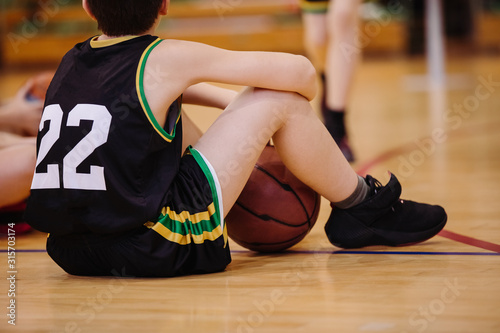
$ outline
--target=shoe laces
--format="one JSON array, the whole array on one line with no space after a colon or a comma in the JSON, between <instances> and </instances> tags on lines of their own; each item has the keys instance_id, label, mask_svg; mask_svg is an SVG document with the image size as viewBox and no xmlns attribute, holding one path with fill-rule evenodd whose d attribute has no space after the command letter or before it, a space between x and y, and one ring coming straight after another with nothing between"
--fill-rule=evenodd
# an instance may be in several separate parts
<instances>
[{"instance_id":1,"label":"shoe laces","mask_svg":"<svg viewBox=\"0 0 500 333\"><path fill-rule=\"evenodd\" d=\"M370 188L370 194L372 195L377 194L377 193L383 186L381 182L369 175L366 176L366 181Z\"/></svg>"},{"instance_id":2,"label":"shoe laces","mask_svg":"<svg viewBox=\"0 0 500 333\"><path fill-rule=\"evenodd\" d=\"M368 185L369 185L370 189L370 195L372 196L378 193L378 191L384 187L384 185L378 180L369 175L368 174L365 178ZM395 212L400 206L404 204L404 200L400 198L394 203L391 207L392 212Z\"/></svg>"}]
</instances>

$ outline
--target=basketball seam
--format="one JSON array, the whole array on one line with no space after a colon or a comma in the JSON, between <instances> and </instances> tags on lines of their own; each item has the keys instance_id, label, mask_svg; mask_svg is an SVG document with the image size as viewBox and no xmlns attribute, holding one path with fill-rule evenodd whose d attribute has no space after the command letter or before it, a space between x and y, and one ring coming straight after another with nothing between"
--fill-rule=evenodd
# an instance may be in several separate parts
<instances>
[{"instance_id":1,"label":"basketball seam","mask_svg":"<svg viewBox=\"0 0 500 333\"><path fill-rule=\"evenodd\" d=\"M275 180L283 189L287 191L292 192L302 207L302 208L306 215L307 220L303 223L299 226L301 226L307 223L311 226L311 223L312 215L309 215L309 213L307 209L301 199L299 195L294 191L292 187L287 184L282 183L282 182L264 168L257 164L256 163L255 168L256 168L267 175L271 178ZM315 212L317 203L317 197L316 195L315 202L313 212ZM285 225L289 225L284 222L276 220L273 218L276 222L281 223ZM244 208L243 205L240 204L241 207ZM290 172L292 171L287 170Z\"/></svg>"},{"instance_id":2,"label":"basketball seam","mask_svg":"<svg viewBox=\"0 0 500 333\"><path fill-rule=\"evenodd\" d=\"M301 227L307 224L310 224L310 219L307 220L298 224L289 224L285 222L276 219L266 214L257 214L242 204L238 202L236 202L236 204L250 214L263 220L272 220L276 222L277 223L290 227Z\"/></svg>"}]
</instances>

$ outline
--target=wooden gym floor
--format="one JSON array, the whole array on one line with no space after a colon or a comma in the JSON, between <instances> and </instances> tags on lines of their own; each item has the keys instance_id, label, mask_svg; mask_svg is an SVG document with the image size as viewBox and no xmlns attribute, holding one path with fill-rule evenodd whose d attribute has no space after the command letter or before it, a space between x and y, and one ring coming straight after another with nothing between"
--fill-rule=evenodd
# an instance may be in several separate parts
<instances>
[{"instance_id":1,"label":"wooden gym floor","mask_svg":"<svg viewBox=\"0 0 500 333\"><path fill-rule=\"evenodd\" d=\"M370 173L384 183L388 180L388 169L398 175L403 187L403 198L442 204L447 210L450 220L441 234L422 244L399 248L373 247L346 252L329 244L322 229L329 214L328 203L324 202L316 226L303 241L285 253L262 255L251 252L231 243L233 261L224 273L163 279L83 278L68 275L52 262L44 250L45 234L34 232L16 237L15 287L16 327L8 324L9 289L6 239L0 241L0 264L2 268L0 332L257 332L500 332L500 172L500 68L497 57L463 57L448 61L449 86L439 94L419 89L425 69L424 60L364 60L357 73L348 118L352 144L358 159L354 167L361 173ZM1 98L9 97L32 72L14 73L7 72L0 77ZM214 110L185 107L204 130L218 113Z\"/></svg>"}]
</instances>

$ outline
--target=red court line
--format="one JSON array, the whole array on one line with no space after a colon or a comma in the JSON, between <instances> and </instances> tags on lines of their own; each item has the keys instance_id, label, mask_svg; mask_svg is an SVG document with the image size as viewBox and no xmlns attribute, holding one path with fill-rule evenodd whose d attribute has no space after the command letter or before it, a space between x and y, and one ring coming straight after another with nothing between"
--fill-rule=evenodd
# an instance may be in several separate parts
<instances>
[{"instance_id":1,"label":"red court line","mask_svg":"<svg viewBox=\"0 0 500 333\"><path fill-rule=\"evenodd\" d=\"M413 151L417 146L413 143L408 143L403 145L382 153L376 157L360 166L357 171L357 173L363 176L372 168L376 165L405 153ZM442 230L438 235L449 239L458 242L491 251L500 253L500 245L462 235L446 230ZM493 127L491 123L485 126L482 126L488 130L493 128L498 129L496 122ZM467 128L457 132L465 132L471 130ZM480 127L479 125L474 127Z\"/></svg>"},{"instance_id":2,"label":"red court line","mask_svg":"<svg viewBox=\"0 0 500 333\"><path fill-rule=\"evenodd\" d=\"M385 152L376 157L369 161L364 164L357 169L357 173L362 176L366 176L367 172L372 168L378 164L390 159L394 158L407 152L411 151L415 149L415 144L406 144L404 145Z\"/></svg>"},{"instance_id":3,"label":"red court line","mask_svg":"<svg viewBox=\"0 0 500 333\"><path fill-rule=\"evenodd\" d=\"M476 247L495 252L500 253L500 245L481 240L466 236L459 234L446 230L442 230L438 235L455 241Z\"/></svg>"},{"instance_id":4,"label":"red court line","mask_svg":"<svg viewBox=\"0 0 500 333\"><path fill-rule=\"evenodd\" d=\"M357 171L360 175L365 176L368 170L380 163L398 156L407 153L420 149L415 142L420 142L431 139L431 136L425 136L418 139L413 142L404 144L382 153L379 155L360 166ZM485 124L484 123L449 131L445 133L449 139L465 137L470 134L473 134L497 131L500 125L500 122L493 122Z\"/></svg>"}]
</instances>

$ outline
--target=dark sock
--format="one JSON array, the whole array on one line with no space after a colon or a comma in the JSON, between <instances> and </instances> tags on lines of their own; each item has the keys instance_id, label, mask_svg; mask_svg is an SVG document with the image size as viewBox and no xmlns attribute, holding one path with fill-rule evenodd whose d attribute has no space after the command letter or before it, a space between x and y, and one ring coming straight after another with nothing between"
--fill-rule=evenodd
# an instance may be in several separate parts
<instances>
[{"instance_id":1,"label":"dark sock","mask_svg":"<svg viewBox=\"0 0 500 333\"><path fill-rule=\"evenodd\" d=\"M325 111L327 107L326 106L327 88L326 76L324 72L320 74L320 75L322 86L321 105L321 110Z\"/></svg>"},{"instance_id":2,"label":"dark sock","mask_svg":"<svg viewBox=\"0 0 500 333\"><path fill-rule=\"evenodd\" d=\"M353 193L347 198L339 202L332 202L333 206L342 209L346 209L354 206L364 201L367 197L369 193L370 188L366 182L364 178L358 175L358 183Z\"/></svg>"},{"instance_id":3,"label":"dark sock","mask_svg":"<svg viewBox=\"0 0 500 333\"><path fill-rule=\"evenodd\" d=\"M345 114L345 109L332 109L328 107L326 103L327 97L327 78L324 72L320 74L322 84L322 89L321 108L325 126L328 130L338 145L342 139L346 136L346 131L344 118Z\"/></svg>"},{"instance_id":4,"label":"dark sock","mask_svg":"<svg viewBox=\"0 0 500 333\"><path fill-rule=\"evenodd\" d=\"M345 114L344 110L335 110L327 109L323 111L324 124L338 145L342 139L346 136L345 119Z\"/></svg>"}]
</instances>

